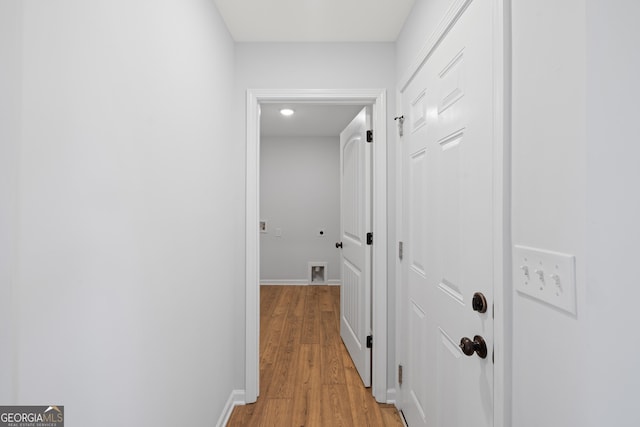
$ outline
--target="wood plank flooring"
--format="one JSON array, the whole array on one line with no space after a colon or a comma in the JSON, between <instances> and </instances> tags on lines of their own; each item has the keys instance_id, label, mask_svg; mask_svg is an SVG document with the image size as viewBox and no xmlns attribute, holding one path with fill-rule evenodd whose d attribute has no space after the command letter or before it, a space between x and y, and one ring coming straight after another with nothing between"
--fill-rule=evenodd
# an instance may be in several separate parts
<instances>
[{"instance_id":1,"label":"wood plank flooring","mask_svg":"<svg viewBox=\"0 0 640 427\"><path fill-rule=\"evenodd\" d=\"M339 335L339 286L269 286L261 286L260 371L260 395L256 403L235 408L227 426L275 426L301 427L378 426L403 427L400 417L393 405L378 404L373 398L369 389L365 388Z\"/></svg>"}]
</instances>

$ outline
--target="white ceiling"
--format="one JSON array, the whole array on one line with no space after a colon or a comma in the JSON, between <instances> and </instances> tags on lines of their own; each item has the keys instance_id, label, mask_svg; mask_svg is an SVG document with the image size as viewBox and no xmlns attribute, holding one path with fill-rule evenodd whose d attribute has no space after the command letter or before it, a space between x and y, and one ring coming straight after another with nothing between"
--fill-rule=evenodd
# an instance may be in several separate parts
<instances>
[{"instance_id":1,"label":"white ceiling","mask_svg":"<svg viewBox=\"0 0 640 427\"><path fill-rule=\"evenodd\" d=\"M391 42L395 41L413 5L416 0L214 0L234 40L238 42ZM261 132L262 136L337 136L361 109L362 106L339 106L304 104L288 105L297 111L293 117L282 117L278 111L286 105L262 104Z\"/></svg>"},{"instance_id":2,"label":"white ceiling","mask_svg":"<svg viewBox=\"0 0 640 427\"><path fill-rule=\"evenodd\" d=\"M261 104L261 136L339 136L340 132L345 128L364 106L344 105L290 104ZM284 107L291 108L296 111L293 116L286 117L281 115L279 111Z\"/></svg>"},{"instance_id":3,"label":"white ceiling","mask_svg":"<svg viewBox=\"0 0 640 427\"><path fill-rule=\"evenodd\" d=\"M238 42L391 42L395 41L413 5L416 0L214 0L234 40Z\"/></svg>"}]
</instances>

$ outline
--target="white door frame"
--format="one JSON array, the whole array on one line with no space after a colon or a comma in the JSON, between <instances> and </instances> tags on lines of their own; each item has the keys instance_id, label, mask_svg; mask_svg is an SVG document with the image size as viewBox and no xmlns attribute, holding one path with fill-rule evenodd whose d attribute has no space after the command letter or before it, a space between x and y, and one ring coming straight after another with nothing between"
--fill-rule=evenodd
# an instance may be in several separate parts
<instances>
[{"instance_id":1,"label":"white door frame","mask_svg":"<svg viewBox=\"0 0 640 427\"><path fill-rule=\"evenodd\" d=\"M372 334L374 338L372 380L372 394L378 402L387 402L387 170L386 91L382 89L319 90L301 89L248 89L246 101L246 241L245 255L246 307L245 403L255 402L259 393L259 340L260 320L259 285L260 281L259 224L260 194L259 190L260 164L259 105L265 103L295 103L373 105L372 125L374 132L372 160L373 176L373 230L374 235L372 273Z\"/></svg>"},{"instance_id":2,"label":"white door frame","mask_svg":"<svg viewBox=\"0 0 640 427\"><path fill-rule=\"evenodd\" d=\"M503 166L493 168L493 198L495 232L493 239L495 257L494 264L494 427L505 427L511 425L511 406L510 402L511 390L512 321L511 250L511 115L511 0L491 0L493 25L493 63L494 131L494 164ZM438 25L398 83L396 94L396 102L397 117L402 115L402 94L421 67L427 60L461 15L474 0L454 0ZM401 137L396 147L396 230L399 240L403 240L402 207L402 142ZM402 319L402 294L396 292L396 337L401 337ZM396 283L402 283L402 262L396 257ZM400 361L401 347L405 344L396 339L396 360Z\"/></svg>"}]
</instances>

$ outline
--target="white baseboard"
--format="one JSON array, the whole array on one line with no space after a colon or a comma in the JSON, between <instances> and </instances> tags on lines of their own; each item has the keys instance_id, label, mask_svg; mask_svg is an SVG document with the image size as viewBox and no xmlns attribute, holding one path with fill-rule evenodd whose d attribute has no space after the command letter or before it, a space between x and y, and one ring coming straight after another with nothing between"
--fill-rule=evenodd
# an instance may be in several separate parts
<instances>
[{"instance_id":1,"label":"white baseboard","mask_svg":"<svg viewBox=\"0 0 640 427\"><path fill-rule=\"evenodd\" d=\"M245 390L233 390L230 395L226 403L222 413L215 427L224 427L228 422L235 406L244 405L245 403Z\"/></svg>"},{"instance_id":2,"label":"white baseboard","mask_svg":"<svg viewBox=\"0 0 640 427\"><path fill-rule=\"evenodd\" d=\"M262 285L282 285L301 286L305 286L309 284L307 280L305 279L301 279L297 280L261 280L260 283Z\"/></svg>"},{"instance_id":3,"label":"white baseboard","mask_svg":"<svg viewBox=\"0 0 640 427\"><path fill-rule=\"evenodd\" d=\"M394 388L387 390L387 399L386 403L395 405L396 403L396 389Z\"/></svg>"},{"instance_id":4,"label":"white baseboard","mask_svg":"<svg viewBox=\"0 0 640 427\"><path fill-rule=\"evenodd\" d=\"M261 280L260 283L262 285L282 285L301 286L305 286L310 284L306 279L301 279L299 280ZM341 284L340 280L330 280L325 284L334 286Z\"/></svg>"}]
</instances>

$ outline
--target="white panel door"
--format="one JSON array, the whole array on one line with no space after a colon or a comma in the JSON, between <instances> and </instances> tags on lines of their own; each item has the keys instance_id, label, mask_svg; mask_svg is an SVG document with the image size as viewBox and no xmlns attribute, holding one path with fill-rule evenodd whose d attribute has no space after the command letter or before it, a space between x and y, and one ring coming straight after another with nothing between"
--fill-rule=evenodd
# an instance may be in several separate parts
<instances>
[{"instance_id":1,"label":"white panel door","mask_svg":"<svg viewBox=\"0 0 640 427\"><path fill-rule=\"evenodd\" d=\"M404 122L403 153L403 224L404 258L402 264L401 314L403 326L400 362L403 366L403 383L400 389L400 404L409 426L450 427L488 427L493 425L493 325L492 312L493 290L493 207L493 102L491 1L472 1L402 93ZM461 349L461 338L466 337L473 341L476 334L486 341L487 353L484 358L475 352L468 356ZM483 313L473 310L472 299L477 291L486 297L488 309ZM473 351L470 341L466 350Z\"/></svg>"},{"instance_id":2,"label":"white panel door","mask_svg":"<svg viewBox=\"0 0 640 427\"><path fill-rule=\"evenodd\" d=\"M368 108L364 108L340 134L341 234L341 279L340 332L343 341L365 386L371 386L371 349L366 347L366 341L371 329L371 246L367 244L366 234L371 230L371 190L370 186L371 160L370 144L366 142L366 132L369 128L370 116Z\"/></svg>"}]
</instances>

